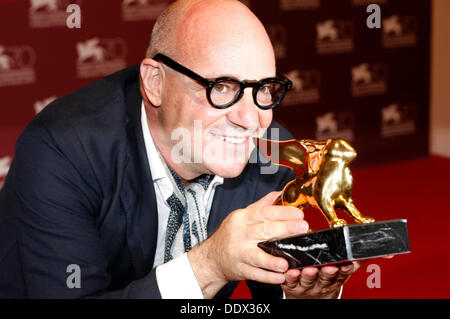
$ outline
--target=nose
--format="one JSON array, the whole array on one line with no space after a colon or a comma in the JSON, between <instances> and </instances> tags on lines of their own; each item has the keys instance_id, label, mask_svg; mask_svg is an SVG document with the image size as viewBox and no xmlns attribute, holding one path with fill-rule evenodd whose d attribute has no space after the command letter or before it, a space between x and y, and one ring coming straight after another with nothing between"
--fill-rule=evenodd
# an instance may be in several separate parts
<instances>
[{"instance_id":1,"label":"nose","mask_svg":"<svg viewBox=\"0 0 450 319\"><path fill-rule=\"evenodd\" d=\"M226 117L234 124L245 129L256 129L260 128L260 112L261 110L255 105L252 94L252 88L246 88L242 97L238 102L230 107ZM271 112L271 110L267 110L266 112Z\"/></svg>"}]
</instances>

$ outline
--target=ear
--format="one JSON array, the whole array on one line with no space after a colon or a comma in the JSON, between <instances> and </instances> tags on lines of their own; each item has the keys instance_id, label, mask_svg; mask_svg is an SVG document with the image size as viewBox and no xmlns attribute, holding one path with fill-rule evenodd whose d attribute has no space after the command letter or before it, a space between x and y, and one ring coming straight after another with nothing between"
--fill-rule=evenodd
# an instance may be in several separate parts
<instances>
[{"instance_id":1,"label":"ear","mask_svg":"<svg viewBox=\"0 0 450 319\"><path fill-rule=\"evenodd\" d=\"M152 105L156 107L160 106L162 102L162 95L163 71L159 62L149 58L145 58L141 63L140 68L141 84L147 98Z\"/></svg>"}]
</instances>

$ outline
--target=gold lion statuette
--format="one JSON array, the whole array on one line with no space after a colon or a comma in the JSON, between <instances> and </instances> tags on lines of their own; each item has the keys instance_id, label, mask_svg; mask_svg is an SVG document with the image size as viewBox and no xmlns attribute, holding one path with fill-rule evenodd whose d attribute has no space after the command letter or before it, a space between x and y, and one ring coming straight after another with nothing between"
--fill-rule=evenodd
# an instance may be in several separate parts
<instances>
[{"instance_id":1,"label":"gold lion statuette","mask_svg":"<svg viewBox=\"0 0 450 319\"><path fill-rule=\"evenodd\" d=\"M372 218L363 216L354 205L352 197L353 179L348 165L355 158L357 154L353 147L346 141L342 139L330 139L323 141L309 140L305 139L301 140L276 141L259 138L255 138L255 144L261 153L267 157L272 163L290 168L295 173L296 178L287 184L279 197L273 205L288 205L303 208L311 206L320 210L328 221L330 229L347 225L346 220L338 218L335 210L339 208L347 212L356 223L371 223L376 221Z\"/></svg>"}]
</instances>

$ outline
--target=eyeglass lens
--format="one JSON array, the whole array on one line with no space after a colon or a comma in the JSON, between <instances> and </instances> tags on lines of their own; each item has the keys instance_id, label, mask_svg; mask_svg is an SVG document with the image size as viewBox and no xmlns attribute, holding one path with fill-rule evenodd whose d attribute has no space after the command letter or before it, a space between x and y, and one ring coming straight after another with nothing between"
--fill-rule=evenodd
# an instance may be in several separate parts
<instances>
[{"instance_id":1,"label":"eyeglass lens","mask_svg":"<svg viewBox=\"0 0 450 319\"><path fill-rule=\"evenodd\" d=\"M241 91L241 87L238 82L230 81L222 81L215 84L212 88L210 94L211 101L214 105L219 106L223 106L228 104L232 102L240 95ZM273 82L269 82L259 87L256 96L256 100L257 104L263 107L269 107L274 104L278 102L284 92L284 88L281 83Z\"/></svg>"}]
</instances>

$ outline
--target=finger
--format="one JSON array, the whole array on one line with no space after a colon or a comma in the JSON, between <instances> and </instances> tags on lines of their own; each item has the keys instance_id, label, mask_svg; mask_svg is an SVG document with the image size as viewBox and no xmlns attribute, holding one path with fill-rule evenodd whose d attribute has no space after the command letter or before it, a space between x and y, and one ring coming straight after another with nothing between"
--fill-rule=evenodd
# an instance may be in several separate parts
<instances>
[{"instance_id":1,"label":"finger","mask_svg":"<svg viewBox=\"0 0 450 319\"><path fill-rule=\"evenodd\" d=\"M289 269L285 274L286 281L285 281L284 285L291 289L297 287L299 284L299 280L301 273L302 272L298 269Z\"/></svg>"},{"instance_id":2,"label":"finger","mask_svg":"<svg viewBox=\"0 0 450 319\"><path fill-rule=\"evenodd\" d=\"M336 283L337 285L341 285L345 283L349 278L351 274L355 271L355 267L354 267L353 263L348 263L350 264L346 264L340 265L338 274L336 278Z\"/></svg>"},{"instance_id":3,"label":"finger","mask_svg":"<svg viewBox=\"0 0 450 319\"><path fill-rule=\"evenodd\" d=\"M320 289L325 288L329 286L335 282L337 274L338 274L339 268L335 266L323 266L319 272L318 277L317 284L317 288Z\"/></svg>"},{"instance_id":4,"label":"finger","mask_svg":"<svg viewBox=\"0 0 450 319\"><path fill-rule=\"evenodd\" d=\"M318 268L314 267L307 267L302 269L300 279L300 285L305 289L309 289L313 287L315 283L316 279L318 275Z\"/></svg>"},{"instance_id":5,"label":"finger","mask_svg":"<svg viewBox=\"0 0 450 319\"><path fill-rule=\"evenodd\" d=\"M329 295L331 291L335 289L334 285L338 270L337 266L323 266L318 272L317 278L314 282L314 284L309 290L309 294L312 296L319 297Z\"/></svg>"},{"instance_id":6,"label":"finger","mask_svg":"<svg viewBox=\"0 0 450 319\"><path fill-rule=\"evenodd\" d=\"M354 267L353 263L345 263L347 264L342 264L340 265L338 273L334 282L329 286L323 290L322 291L323 294L324 290L329 292L331 293L339 291L339 290L344 283L351 277L351 275L354 271Z\"/></svg>"},{"instance_id":7,"label":"finger","mask_svg":"<svg viewBox=\"0 0 450 319\"><path fill-rule=\"evenodd\" d=\"M339 274L345 275L350 274L351 274L356 270L353 262L349 263L347 263L339 265Z\"/></svg>"},{"instance_id":8,"label":"finger","mask_svg":"<svg viewBox=\"0 0 450 319\"><path fill-rule=\"evenodd\" d=\"M288 262L283 258L279 257L275 257L269 254L258 248L259 249L252 249L252 251L247 253L248 258L245 259L246 263L254 267L265 269L270 271L283 273L287 271L289 267Z\"/></svg>"},{"instance_id":9,"label":"finger","mask_svg":"<svg viewBox=\"0 0 450 319\"><path fill-rule=\"evenodd\" d=\"M258 207L271 206L280 195L281 195L282 191L274 191L269 193L257 201L248 206L248 208L254 208Z\"/></svg>"},{"instance_id":10,"label":"finger","mask_svg":"<svg viewBox=\"0 0 450 319\"><path fill-rule=\"evenodd\" d=\"M246 228L249 238L253 238L259 241L275 240L289 237L304 234L308 231L309 227L308 223L301 219L302 220L286 221L280 221L264 222L256 224L249 225Z\"/></svg>"},{"instance_id":11,"label":"finger","mask_svg":"<svg viewBox=\"0 0 450 319\"><path fill-rule=\"evenodd\" d=\"M267 221L297 220L303 219L304 215L302 211L296 207L290 206L267 206L263 207L260 207L249 212L247 218L248 216L249 223L255 223Z\"/></svg>"},{"instance_id":12,"label":"finger","mask_svg":"<svg viewBox=\"0 0 450 319\"><path fill-rule=\"evenodd\" d=\"M254 281L271 284L282 284L285 280L285 275L282 273L268 271L263 269L246 264L242 264L241 269L243 277L242 279L254 280Z\"/></svg>"}]
</instances>

